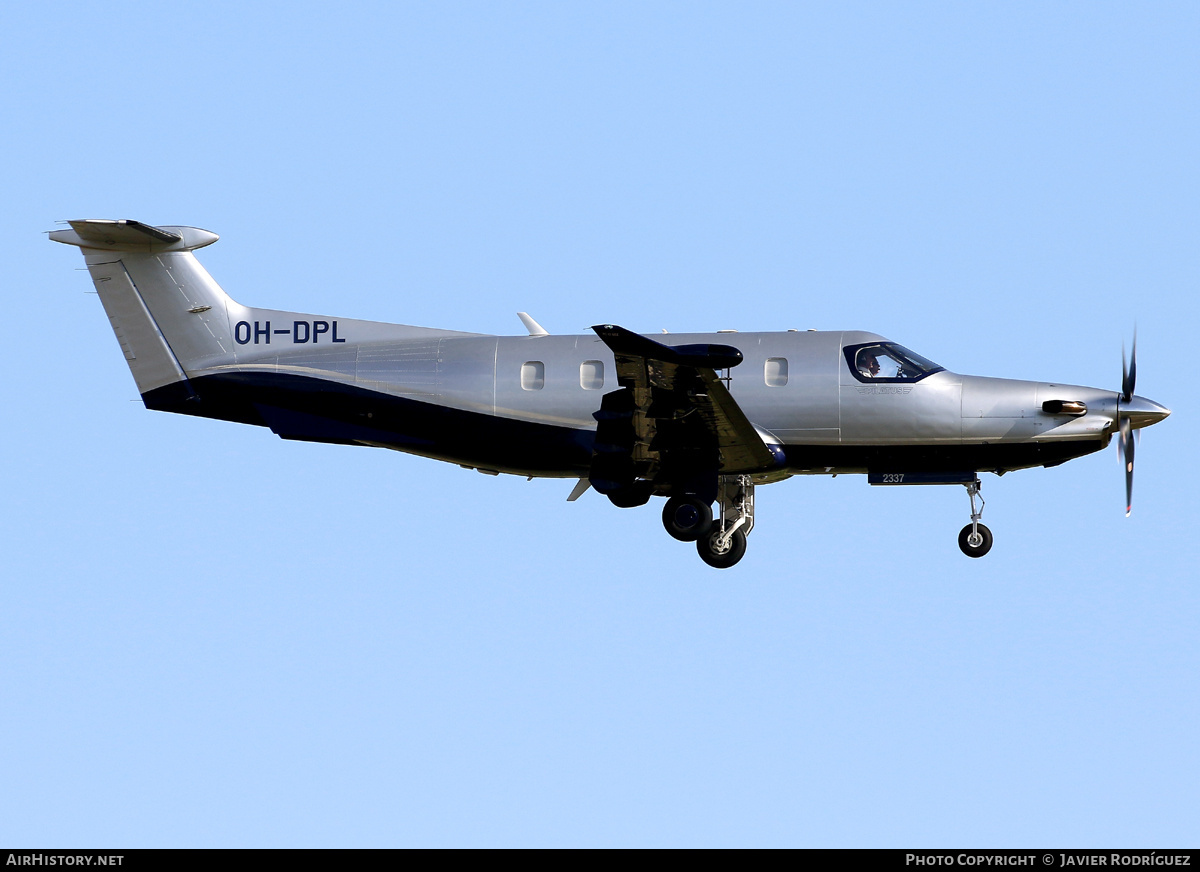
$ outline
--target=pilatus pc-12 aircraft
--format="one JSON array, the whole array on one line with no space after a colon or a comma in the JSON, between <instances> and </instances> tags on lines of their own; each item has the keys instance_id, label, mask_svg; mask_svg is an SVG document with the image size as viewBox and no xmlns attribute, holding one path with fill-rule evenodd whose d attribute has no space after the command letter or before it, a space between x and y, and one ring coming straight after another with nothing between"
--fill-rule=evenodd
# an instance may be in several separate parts
<instances>
[{"instance_id":1,"label":"pilatus pc-12 aircraft","mask_svg":"<svg viewBox=\"0 0 1200 872\"><path fill-rule=\"evenodd\" d=\"M129 220L80 220L50 234L51 240L79 247L147 408L265 426L284 439L383 447L443 460L484 472L577 479L572 501L591 486L620 508L644 505L653 496L666 497L662 521L671 537L695 543L702 561L721 569L739 562L754 527L754 487L805 474L865 474L874 485L963 484L970 498L971 519L957 537L965 555L981 558L992 547L992 534L981 522L980 473L1053 465L1102 449L1119 433L1129 512L1135 444L1132 431L1165 419L1170 410L1135 394L1136 343L1119 392L1069 385L958 375L881 336L860 330L643 336L612 324L597 325L593 335L550 335L525 313L520 313L529 335L504 337L247 307L228 298L192 253L218 240L217 234L187 226L156 227Z\"/></svg>"}]
</instances>

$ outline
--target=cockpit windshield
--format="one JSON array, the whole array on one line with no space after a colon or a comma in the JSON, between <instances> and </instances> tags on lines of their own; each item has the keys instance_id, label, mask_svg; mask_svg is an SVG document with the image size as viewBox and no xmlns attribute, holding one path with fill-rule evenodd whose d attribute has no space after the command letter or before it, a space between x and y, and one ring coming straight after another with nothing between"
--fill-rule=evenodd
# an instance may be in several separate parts
<instances>
[{"instance_id":1,"label":"cockpit windshield","mask_svg":"<svg viewBox=\"0 0 1200 872\"><path fill-rule=\"evenodd\" d=\"M909 382L919 380L944 368L895 343L883 342L864 345L848 346L844 350L851 372L861 381Z\"/></svg>"}]
</instances>

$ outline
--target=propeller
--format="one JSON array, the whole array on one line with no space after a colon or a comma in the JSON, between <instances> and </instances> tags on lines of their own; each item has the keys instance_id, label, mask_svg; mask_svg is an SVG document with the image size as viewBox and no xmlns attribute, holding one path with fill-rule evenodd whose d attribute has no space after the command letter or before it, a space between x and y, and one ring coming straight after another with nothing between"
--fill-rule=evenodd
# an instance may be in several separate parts
<instances>
[{"instance_id":1,"label":"propeller","mask_svg":"<svg viewBox=\"0 0 1200 872\"><path fill-rule=\"evenodd\" d=\"M1126 518L1131 514L1134 463L1136 443L1133 434L1131 420L1128 414L1122 415L1121 404L1129 404L1133 401L1136 382L1136 327L1135 327L1131 354L1128 366L1126 364L1124 343L1122 347L1122 391L1118 405L1119 445L1122 462L1125 469L1126 495Z\"/></svg>"}]
</instances>

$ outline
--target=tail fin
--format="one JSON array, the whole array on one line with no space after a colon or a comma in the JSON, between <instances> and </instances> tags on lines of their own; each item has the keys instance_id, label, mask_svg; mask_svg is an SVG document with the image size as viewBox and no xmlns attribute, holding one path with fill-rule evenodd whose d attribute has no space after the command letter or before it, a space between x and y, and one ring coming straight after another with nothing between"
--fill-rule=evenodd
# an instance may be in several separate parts
<instances>
[{"instance_id":1,"label":"tail fin","mask_svg":"<svg viewBox=\"0 0 1200 872\"><path fill-rule=\"evenodd\" d=\"M217 234L191 227L155 227L138 222L89 219L69 222L71 229L50 232L51 240L80 247L101 300L141 394L173 384L186 396L195 397L186 373L234 358L228 309L233 303L191 253L218 240Z\"/></svg>"}]
</instances>

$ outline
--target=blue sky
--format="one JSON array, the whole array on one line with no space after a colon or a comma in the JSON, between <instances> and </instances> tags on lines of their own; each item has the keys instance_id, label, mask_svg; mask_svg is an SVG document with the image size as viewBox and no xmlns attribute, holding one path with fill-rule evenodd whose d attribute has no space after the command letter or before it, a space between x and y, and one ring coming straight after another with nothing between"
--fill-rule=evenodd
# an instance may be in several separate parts
<instances>
[{"instance_id":1,"label":"blue sky","mask_svg":"<svg viewBox=\"0 0 1200 872\"><path fill-rule=\"evenodd\" d=\"M1190 3L488 4L206 4L8 4L0 13L4 254L16 273L8 285L0 617L0 843L65 846L770 845L827 846L1186 846L1200 837L1200 666L1195 429L1200 7ZM969 508L959 488L870 489L862 477L796 479L761 490L749 555L734 571L713 572L662 532L654 506L620 512L592 494L567 505L570 483L490 477L395 452L282 442L263 429L145 411L76 251L45 241L55 221L85 216L197 225L223 235L200 259L230 294L245 304L495 333L520 333L519 309L560 333L607 321L642 330L869 329L957 371L1119 388L1121 345L1139 325L1139 392L1175 410L1141 441L1132 518L1123 518L1123 477L1114 451L984 482L993 553L970 561L954 545Z\"/></svg>"}]
</instances>

